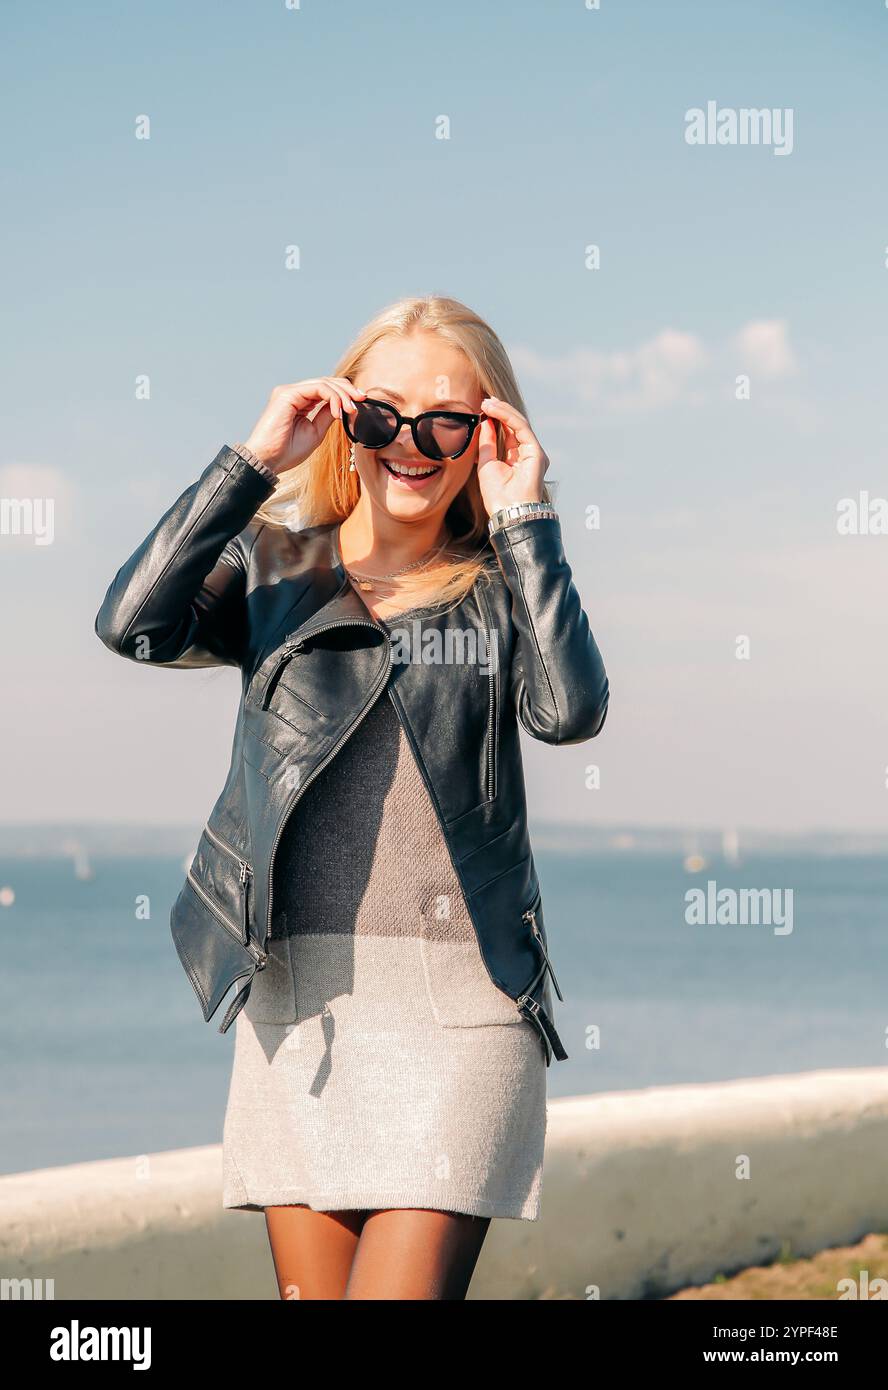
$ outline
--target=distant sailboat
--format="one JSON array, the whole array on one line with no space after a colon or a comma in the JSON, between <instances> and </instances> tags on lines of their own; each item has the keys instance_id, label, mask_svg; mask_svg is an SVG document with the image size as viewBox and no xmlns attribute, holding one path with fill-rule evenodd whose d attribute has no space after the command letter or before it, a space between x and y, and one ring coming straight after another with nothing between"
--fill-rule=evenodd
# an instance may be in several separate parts
<instances>
[{"instance_id":1,"label":"distant sailboat","mask_svg":"<svg viewBox=\"0 0 888 1390\"><path fill-rule=\"evenodd\" d=\"M78 840L66 839L60 844L61 852L73 860L75 877L83 882L95 878L95 872L89 860L88 854L85 848Z\"/></svg>"},{"instance_id":2,"label":"distant sailboat","mask_svg":"<svg viewBox=\"0 0 888 1390\"><path fill-rule=\"evenodd\" d=\"M739 863L739 836L736 829L729 829L722 832L722 850L725 860L729 863L735 865Z\"/></svg>"},{"instance_id":3,"label":"distant sailboat","mask_svg":"<svg viewBox=\"0 0 888 1390\"><path fill-rule=\"evenodd\" d=\"M86 849L82 846L78 846L75 851L74 856L74 868L75 876L78 880L87 881L94 879L95 875L95 871L90 862Z\"/></svg>"}]
</instances>

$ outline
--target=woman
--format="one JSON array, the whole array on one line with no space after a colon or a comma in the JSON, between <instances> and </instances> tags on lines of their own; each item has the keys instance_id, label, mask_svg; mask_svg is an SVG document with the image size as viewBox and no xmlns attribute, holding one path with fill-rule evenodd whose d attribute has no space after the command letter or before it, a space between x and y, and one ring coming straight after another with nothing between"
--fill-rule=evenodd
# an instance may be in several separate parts
<instances>
[{"instance_id":1,"label":"woman","mask_svg":"<svg viewBox=\"0 0 888 1390\"><path fill-rule=\"evenodd\" d=\"M597 735L608 711L608 678L562 551L560 525L543 481L548 459L530 427L506 352L488 324L455 300L432 297L400 301L372 320L340 361L335 375L276 388L246 443L224 447L114 578L95 623L101 640L121 655L171 667L239 665L244 683L229 773L170 918L177 949L208 1020L236 984L221 1030L236 1020L235 1052L223 1135L224 1207L264 1211L281 1297L307 1299L463 1299L491 1217L538 1218L546 1118L546 1066L566 1054L554 1026L542 902L528 836L518 728L555 745Z\"/></svg>"}]
</instances>

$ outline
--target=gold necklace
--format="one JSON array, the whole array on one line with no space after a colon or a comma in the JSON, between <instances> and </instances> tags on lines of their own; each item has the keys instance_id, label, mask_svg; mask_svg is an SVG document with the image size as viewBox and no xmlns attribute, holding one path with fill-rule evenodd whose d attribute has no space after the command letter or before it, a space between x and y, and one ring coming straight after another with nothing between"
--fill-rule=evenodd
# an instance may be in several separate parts
<instances>
[{"instance_id":1,"label":"gold necklace","mask_svg":"<svg viewBox=\"0 0 888 1390\"><path fill-rule=\"evenodd\" d=\"M372 575L352 570L344 566L349 579L360 589L366 591L378 591L378 585L401 576L424 565L429 559L434 557L442 551L447 543L446 539L441 545L426 552L416 561L393 572L383 575Z\"/></svg>"}]
</instances>

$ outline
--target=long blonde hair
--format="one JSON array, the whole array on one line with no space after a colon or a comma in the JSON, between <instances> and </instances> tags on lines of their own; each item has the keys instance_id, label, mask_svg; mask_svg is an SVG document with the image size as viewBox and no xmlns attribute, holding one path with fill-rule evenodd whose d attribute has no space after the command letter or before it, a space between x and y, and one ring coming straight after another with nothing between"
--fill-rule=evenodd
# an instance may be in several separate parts
<instances>
[{"instance_id":1,"label":"long blonde hair","mask_svg":"<svg viewBox=\"0 0 888 1390\"><path fill-rule=\"evenodd\" d=\"M330 375L353 379L370 349L382 339L392 335L405 336L420 330L435 332L465 355L474 369L483 394L505 400L526 415L526 410L510 361L498 336L480 316L453 298L433 295L403 298L385 308L366 325L342 355ZM296 530L346 519L357 503L361 491L357 472L349 472L349 444L343 430L330 428L315 451L302 464L281 474L274 494L255 514L259 520ZM481 497L477 473L474 467L464 487L450 505L445 519L454 545L414 575L404 575L398 590L418 604L455 604L465 597L493 559L487 529L487 514ZM497 447L502 458L503 431L496 423ZM551 493L544 487L543 498L551 500Z\"/></svg>"}]
</instances>

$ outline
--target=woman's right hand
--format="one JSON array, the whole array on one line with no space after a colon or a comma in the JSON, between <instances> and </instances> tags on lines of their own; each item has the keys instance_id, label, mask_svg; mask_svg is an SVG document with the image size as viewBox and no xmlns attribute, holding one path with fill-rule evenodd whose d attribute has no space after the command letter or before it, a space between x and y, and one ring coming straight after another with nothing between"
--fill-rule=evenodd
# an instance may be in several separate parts
<instances>
[{"instance_id":1,"label":"woman's right hand","mask_svg":"<svg viewBox=\"0 0 888 1390\"><path fill-rule=\"evenodd\" d=\"M365 393L343 377L325 377L274 387L263 412L245 443L257 457L277 474L301 464L317 448L333 421L342 418L343 410L354 411L355 401L363 398Z\"/></svg>"}]
</instances>

